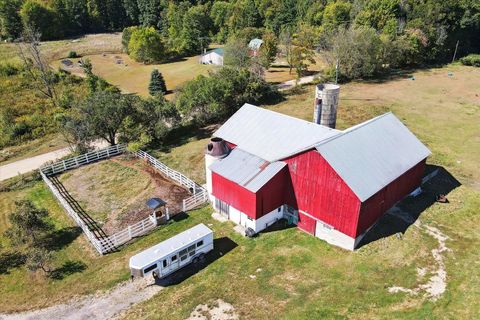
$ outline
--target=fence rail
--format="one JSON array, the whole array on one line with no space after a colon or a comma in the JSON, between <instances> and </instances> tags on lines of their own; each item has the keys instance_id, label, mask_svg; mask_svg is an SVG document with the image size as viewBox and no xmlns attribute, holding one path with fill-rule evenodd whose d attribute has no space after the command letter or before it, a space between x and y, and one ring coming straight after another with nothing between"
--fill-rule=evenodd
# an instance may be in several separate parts
<instances>
[{"instance_id":1,"label":"fence rail","mask_svg":"<svg viewBox=\"0 0 480 320\"><path fill-rule=\"evenodd\" d=\"M76 211L72 207L52 182L49 177L84 165L124 153L126 150L126 146L120 144L84 154L41 167L40 172L42 178L64 209L82 229L87 238L99 253L104 254L112 251L134 238L145 234L157 227L157 223L156 218L152 215L112 235L104 237L98 237L94 234ZM133 153L136 157L147 160L150 165L158 170L171 179L188 188L193 195L188 198L183 200L183 210L186 211L195 208L209 200L207 190L179 172L170 168L152 156L141 150Z\"/></svg>"},{"instance_id":2,"label":"fence rail","mask_svg":"<svg viewBox=\"0 0 480 320\"><path fill-rule=\"evenodd\" d=\"M40 170L47 176L51 176L65 171L85 165L89 163L94 162L124 153L127 146L120 144L112 146L98 150L89 152L76 157L69 158L52 164L41 167Z\"/></svg>"}]
</instances>

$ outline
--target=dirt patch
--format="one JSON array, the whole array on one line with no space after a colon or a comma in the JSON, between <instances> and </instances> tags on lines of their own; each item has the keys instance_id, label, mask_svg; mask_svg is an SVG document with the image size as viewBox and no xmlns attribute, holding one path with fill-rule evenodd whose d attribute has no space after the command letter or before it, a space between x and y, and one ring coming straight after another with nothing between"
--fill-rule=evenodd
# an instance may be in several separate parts
<instances>
[{"instance_id":1,"label":"dirt patch","mask_svg":"<svg viewBox=\"0 0 480 320\"><path fill-rule=\"evenodd\" d=\"M235 312L234 307L230 304L226 302L221 299L218 299L211 304L202 304L198 305L186 320L228 320L239 319L239 316Z\"/></svg>"},{"instance_id":2,"label":"dirt patch","mask_svg":"<svg viewBox=\"0 0 480 320\"><path fill-rule=\"evenodd\" d=\"M412 289L397 286L393 286L387 289L391 293L395 293L402 292L414 295L417 295L423 291L430 300L435 301L439 299L446 289L447 272L446 272L443 253L451 251L446 245L446 240L450 238L443 234L439 229L431 226L423 226L419 221L415 225L423 230L438 241L439 245L437 248L431 250L432 255L437 265L423 268L417 268L417 273L419 280L423 279L428 271L430 271L431 275L427 282L419 285Z\"/></svg>"},{"instance_id":3,"label":"dirt patch","mask_svg":"<svg viewBox=\"0 0 480 320\"><path fill-rule=\"evenodd\" d=\"M190 191L166 177L141 159L119 156L110 159L87 165L65 173L60 176L61 181L70 193L93 219L99 223L107 234L112 234L148 217L153 211L146 206L146 201L153 197L158 197L166 202L171 217L181 212L183 199L191 196Z\"/></svg>"}]
</instances>

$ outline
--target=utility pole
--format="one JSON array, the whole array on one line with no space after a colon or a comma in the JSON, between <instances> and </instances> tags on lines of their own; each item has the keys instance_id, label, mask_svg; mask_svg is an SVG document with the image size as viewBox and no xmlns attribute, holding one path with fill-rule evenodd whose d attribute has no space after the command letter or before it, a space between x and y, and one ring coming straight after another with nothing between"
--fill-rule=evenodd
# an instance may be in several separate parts
<instances>
[{"instance_id":1,"label":"utility pole","mask_svg":"<svg viewBox=\"0 0 480 320\"><path fill-rule=\"evenodd\" d=\"M459 40L457 40L457 41L453 57L452 62L452 64L455 60L456 56L459 43Z\"/></svg>"},{"instance_id":2,"label":"utility pole","mask_svg":"<svg viewBox=\"0 0 480 320\"><path fill-rule=\"evenodd\" d=\"M335 69L336 71L335 84L338 84L338 80L339 66L339 60L338 58L336 64Z\"/></svg>"}]
</instances>

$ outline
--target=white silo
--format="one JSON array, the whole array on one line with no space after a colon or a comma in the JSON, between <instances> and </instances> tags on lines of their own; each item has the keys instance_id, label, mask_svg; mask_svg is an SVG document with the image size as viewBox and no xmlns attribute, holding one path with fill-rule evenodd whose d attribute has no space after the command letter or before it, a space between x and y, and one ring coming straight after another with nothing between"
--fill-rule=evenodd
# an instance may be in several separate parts
<instances>
[{"instance_id":1,"label":"white silo","mask_svg":"<svg viewBox=\"0 0 480 320\"><path fill-rule=\"evenodd\" d=\"M335 129L339 96L339 92L340 88L339 85L333 84L320 84L316 86L314 113L313 121L318 124L330 127Z\"/></svg>"},{"instance_id":2,"label":"white silo","mask_svg":"<svg viewBox=\"0 0 480 320\"><path fill-rule=\"evenodd\" d=\"M212 173L210 169L209 170L210 165L219 160L227 156L230 152L230 148L227 144L223 139L217 137L213 137L207 145L206 148L205 153L206 179L206 183L208 194L210 201L213 201L212 194Z\"/></svg>"}]
</instances>

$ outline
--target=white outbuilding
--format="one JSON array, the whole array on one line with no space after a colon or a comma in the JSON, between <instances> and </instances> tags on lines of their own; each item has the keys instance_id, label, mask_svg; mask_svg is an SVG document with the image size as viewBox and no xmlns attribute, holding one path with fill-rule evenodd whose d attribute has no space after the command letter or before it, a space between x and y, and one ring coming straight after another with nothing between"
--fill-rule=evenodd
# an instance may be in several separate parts
<instances>
[{"instance_id":1,"label":"white outbuilding","mask_svg":"<svg viewBox=\"0 0 480 320\"><path fill-rule=\"evenodd\" d=\"M223 65L223 62L224 52L223 48L216 48L216 49L209 51L208 51L201 55L200 59L200 63L203 64Z\"/></svg>"}]
</instances>

